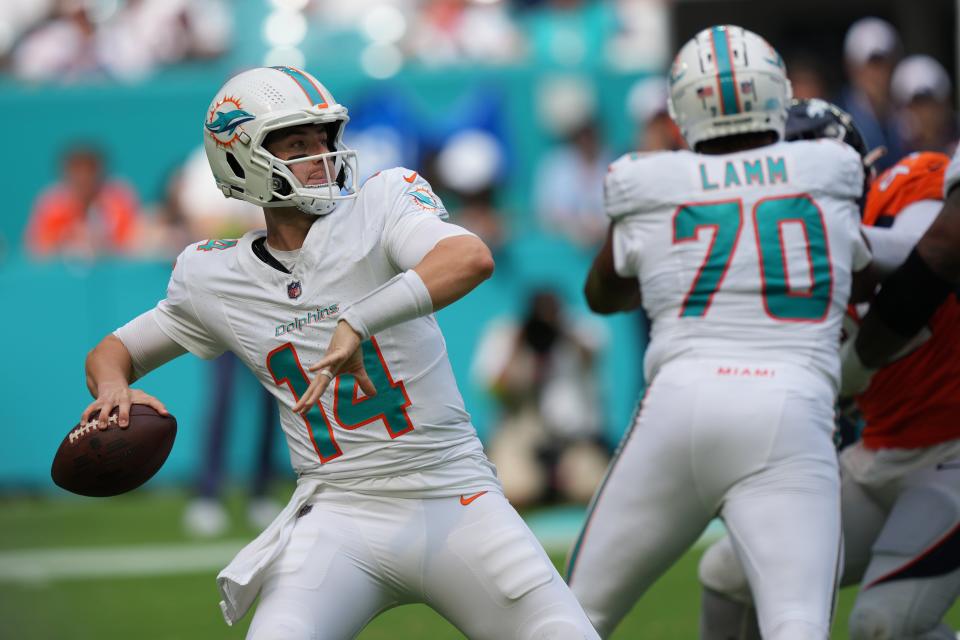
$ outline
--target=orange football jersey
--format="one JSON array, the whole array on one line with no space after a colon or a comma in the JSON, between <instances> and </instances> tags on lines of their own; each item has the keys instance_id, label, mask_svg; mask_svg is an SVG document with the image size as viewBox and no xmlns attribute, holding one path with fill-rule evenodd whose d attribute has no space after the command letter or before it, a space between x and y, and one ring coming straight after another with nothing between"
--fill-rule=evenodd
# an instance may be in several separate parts
<instances>
[{"instance_id":1,"label":"orange football jersey","mask_svg":"<svg viewBox=\"0 0 960 640\"><path fill-rule=\"evenodd\" d=\"M935 313L928 325L931 336L915 350L884 367L876 373L868 390L856 399L867 423L861 438L867 448L915 448L929 446L960 437L960 350L960 304L955 296L950 296ZM944 176L950 158L940 153L925 152L911 154L883 173L872 185L866 201L864 223L879 226L891 226L896 216L909 205L920 200L942 200Z\"/></svg>"},{"instance_id":2,"label":"orange football jersey","mask_svg":"<svg viewBox=\"0 0 960 640\"><path fill-rule=\"evenodd\" d=\"M884 227L891 226L896 215L908 205L921 200L942 200L945 172L951 158L941 153L931 152L916 152L908 155L880 175L872 184L868 193L863 219L865 225Z\"/></svg>"}]
</instances>

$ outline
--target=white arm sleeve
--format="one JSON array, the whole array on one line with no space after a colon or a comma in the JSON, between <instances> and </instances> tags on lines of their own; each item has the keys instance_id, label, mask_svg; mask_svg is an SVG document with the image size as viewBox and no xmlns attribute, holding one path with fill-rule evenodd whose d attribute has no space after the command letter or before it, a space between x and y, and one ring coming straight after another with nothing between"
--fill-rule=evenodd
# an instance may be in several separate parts
<instances>
[{"instance_id":1,"label":"white arm sleeve","mask_svg":"<svg viewBox=\"0 0 960 640\"><path fill-rule=\"evenodd\" d=\"M167 297L159 302L156 307L155 320L164 333L192 353L204 359L212 359L223 353L227 347L219 342L219 338L205 324L200 312L212 304L217 304L216 296L208 295L195 303L185 270L187 258L184 252L177 260L167 288Z\"/></svg>"},{"instance_id":2,"label":"white arm sleeve","mask_svg":"<svg viewBox=\"0 0 960 640\"><path fill-rule=\"evenodd\" d=\"M618 276L626 278L638 276L638 257L642 249L642 244L634 229L634 221L629 218L623 218L613 222L613 247L614 267Z\"/></svg>"},{"instance_id":3,"label":"white arm sleeve","mask_svg":"<svg viewBox=\"0 0 960 640\"><path fill-rule=\"evenodd\" d=\"M383 178L389 178L385 184L384 196L390 203L387 209L381 236L381 241L389 260L401 272L411 269L422 261L425 255L443 239L461 235L475 235L462 227L446 222L448 214L439 197L434 194L428 182L415 172L400 179L406 170L401 169L388 171Z\"/></svg>"},{"instance_id":4,"label":"white arm sleeve","mask_svg":"<svg viewBox=\"0 0 960 640\"><path fill-rule=\"evenodd\" d=\"M443 239L464 235L476 235L462 227L444 221L432 214L406 215L395 223L388 236L386 246L389 258L397 268L403 271L411 269L422 261L425 255Z\"/></svg>"},{"instance_id":5,"label":"white arm sleeve","mask_svg":"<svg viewBox=\"0 0 960 640\"><path fill-rule=\"evenodd\" d=\"M164 333L156 319L156 309L151 309L112 332L124 345L130 354L133 366L133 371L136 379L140 379L147 373L173 359L188 352L185 348Z\"/></svg>"},{"instance_id":6,"label":"white arm sleeve","mask_svg":"<svg viewBox=\"0 0 960 640\"><path fill-rule=\"evenodd\" d=\"M901 233L892 228L885 228L866 226L862 230L868 241L873 258L872 263L884 278L895 270L904 262L920 237L909 234Z\"/></svg>"},{"instance_id":7,"label":"white arm sleeve","mask_svg":"<svg viewBox=\"0 0 960 640\"><path fill-rule=\"evenodd\" d=\"M874 264L884 278L903 263L942 208L942 202L934 200L921 200L906 207L895 217L893 226L888 228L868 226L861 228L870 244Z\"/></svg>"}]
</instances>

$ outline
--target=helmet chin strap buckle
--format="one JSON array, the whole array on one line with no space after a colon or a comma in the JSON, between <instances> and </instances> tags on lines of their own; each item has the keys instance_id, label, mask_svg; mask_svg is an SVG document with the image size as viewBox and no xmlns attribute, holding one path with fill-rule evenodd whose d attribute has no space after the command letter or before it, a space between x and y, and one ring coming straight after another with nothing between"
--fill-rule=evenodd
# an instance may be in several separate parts
<instances>
[{"instance_id":1,"label":"helmet chin strap buckle","mask_svg":"<svg viewBox=\"0 0 960 640\"><path fill-rule=\"evenodd\" d=\"M249 145L251 141L251 137L241 129L238 134L238 138L241 143L245 145Z\"/></svg>"}]
</instances>

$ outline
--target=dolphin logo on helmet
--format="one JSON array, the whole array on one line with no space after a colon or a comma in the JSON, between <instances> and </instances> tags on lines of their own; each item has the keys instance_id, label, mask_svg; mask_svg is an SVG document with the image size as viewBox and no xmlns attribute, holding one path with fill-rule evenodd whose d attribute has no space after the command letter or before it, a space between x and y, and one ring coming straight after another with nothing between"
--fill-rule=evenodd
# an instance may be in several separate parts
<instances>
[{"instance_id":1,"label":"dolphin logo on helmet","mask_svg":"<svg viewBox=\"0 0 960 640\"><path fill-rule=\"evenodd\" d=\"M256 117L241 109L235 109L228 112L217 111L215 120L205 125L207 129L213 133L224 133L232 136L236 127L255 118Z\"/></svg>"}]
</instances>

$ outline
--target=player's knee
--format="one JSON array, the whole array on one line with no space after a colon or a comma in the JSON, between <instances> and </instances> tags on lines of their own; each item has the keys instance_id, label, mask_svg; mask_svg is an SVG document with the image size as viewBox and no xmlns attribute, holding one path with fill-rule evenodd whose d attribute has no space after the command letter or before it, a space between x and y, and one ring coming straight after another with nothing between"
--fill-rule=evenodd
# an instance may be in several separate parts
<instances>
[{"instance_id":1,"label":"player's knee","mask_svg":"<svg viewBox=\"0 0 960 640\"><path fill-rule=\"evenodd\" d=\"M591 640L599 637L593 629L584 628L585 624L578 624L576 621L567 619L554 619L546 621L532 629L530 633L527 637L528 640Z\"/></svg>"},{"instance_id":2,"label":"player's knee","mask_svg":"<svg viewBox=\"0 0 960 640\"><path fill-rule=\"evenodd\" d=\"M320 636L304 622L292 618L268 620L256 625L252 625L245 640L319 640Z\"/></svg>"},{"instance_id":3,"label":"player's knee","mask_svg":"<svg viewBox=\"0 0 960 640\"><path fill-rule=\"evenodd\" d=\"M705 586L702 593L701 608L700 633L701 640L761 640L756 613L752 605L732 599Z\"/></svg>"},{"instance_id":4,"label":"player's knee","mask_svg":"<svg viewBox=\"0 0 960 640\"><path fill-rule=\"evenodd\" d=\"M876 603L862 603L858 602L851 614L849 621L849 635L852 640L891 640L898 638L896 626L896 616L889 607L880 606Z\"/></svg>"},{"instance_id":5,"label":"player's knee","mask_svg":"<svg viewBox=\"0 0 960 640\"><path fill-rule=\"evenodd\" d=\"M941 487L918 486L909 488L900 495L890 514L884 527L873 546L873 553L895 556L914 557L925 552L955 526L960 519L960 503L952 490Z\"/></svg>"},{"instance_id":6,"label":"player's knee","mask_svg":"<svg viewBox=\"0 0 960 640\"><path fill-rule=\"evenodd\" d=\"M741 602L749 604L753 602L749 585L745 573L733 548L730 539L725 537L709 547L701 558L699 565L699 576L701 584L707 588Z\"/></svg>"},{"instance_id":7,"label":"player's knee","mask_svg":"<svg viewBox=\"0 0 960 640\"><path fill-rule=\"evenodd\" d=\"M862 602L859 598L849 618L849 633L851 640L935 640L941 638L955 638L954 634L940 624L940 618L933 614L933 610L926 610L922 607L908 612L899 610L888 602L872 601Z\"/></svg>"},{"instance_id":8,"label":"player's knee","mask_svg":"<svg viewBox=\"0 0 960 640\"><path fill-rule=\"evenodd\" d=\"M827 640L829 632L825 625L821 625L803 620L788 620L775 625L773 629L764 636L767 640Z\"/></svg>"}]
</instances>

